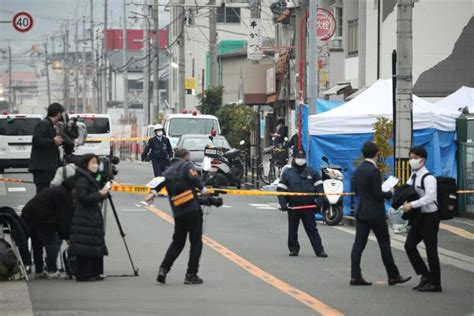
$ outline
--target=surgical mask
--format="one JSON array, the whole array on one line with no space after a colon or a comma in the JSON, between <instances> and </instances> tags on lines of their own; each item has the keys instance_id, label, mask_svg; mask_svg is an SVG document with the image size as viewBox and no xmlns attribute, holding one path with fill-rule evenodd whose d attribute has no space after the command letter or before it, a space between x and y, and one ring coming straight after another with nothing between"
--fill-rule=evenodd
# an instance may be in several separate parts
<instances>
[{"instance_id":1,"label":"surgical mask","mask_svg":"<svg viewBox=\"0 0 474 316\"><path fill-rule=\"evenodd\" d=\"M88 170L94 174L96 174L98 171L99 167L98 163L94 160L93 160L89 162L88 166Z\"/></svg>"},{"instance_id":2,"label":"surgical mask","mask_svg":"<svg viewBox=\"0 0 474 316\"><path fill-rule=\"evenodd\" d=\"M413 170L417 170L420 169L420 168L422 164L422 159L420 158L418 159L410 159L409 162L410 165Z\"/></svg>"},{"instance_id":3,"label":"surgical mask","mask_svg":"<svg viewBox=\"0 0 474 316\"><path fill-rule=\"evenodd\" d=\"M160 137L163 135L163 132L161 131L157 131L156 134L159 138Z\"/></svg>"},{"instance_id":4,"label":"surgical mask","mask_svg":"<svg viewBox=\"0 0 474 316\"><path fill-rule=\"evenodd\" d=\"M296 158L295 160L295 164L298 166L304 166L306 163L306 159L304 158Z\"/></svg>"}]
</instances>

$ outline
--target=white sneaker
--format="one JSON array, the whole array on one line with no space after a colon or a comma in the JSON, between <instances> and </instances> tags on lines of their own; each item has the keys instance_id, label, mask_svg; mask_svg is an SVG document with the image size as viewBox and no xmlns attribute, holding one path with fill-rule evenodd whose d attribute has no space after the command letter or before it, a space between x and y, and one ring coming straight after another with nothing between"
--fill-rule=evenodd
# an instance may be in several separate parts
<instances>
[{"instance_id":1,"label":"white sneaker","mask_svg":"<svg viewBox=\"0 0 474 316\"><path fill-rule=\"evenodd\" d=\"M42 272L40 273L36 273L35 275L35 279L39 280L42 279L48 279L48 274L46 272Z\"/></svg>"},{"instance_id":2,"label":"white sneaker","mask_svg":"<svg viewBox=\"0 0 474 316\"><path fill-rule=\"evenodd\" d=\"M47 279L52 280L63 280L67 278L66 276L58 271L57 272L53 272L49 273L48 271L47 275Z\"/></svg>"}]
</instances>

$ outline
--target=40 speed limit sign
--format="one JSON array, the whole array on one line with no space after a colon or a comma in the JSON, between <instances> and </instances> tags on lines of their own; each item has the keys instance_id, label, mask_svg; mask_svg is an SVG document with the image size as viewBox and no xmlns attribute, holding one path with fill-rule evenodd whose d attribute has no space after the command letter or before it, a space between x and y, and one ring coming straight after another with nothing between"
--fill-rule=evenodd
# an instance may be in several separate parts
<instances>
[{"instance_id":1,"label":"40 speed limit sign","mask_svg":"<svg viewBox=\"0 0 474 316\"><path fill-rule=\"evenodd\" d=\"M34 23L33 18L29 13L23 11L15 14L12 20L12 24L15 29L20 32L27 32L32 29Z\"/></svg>"}]
</instances>

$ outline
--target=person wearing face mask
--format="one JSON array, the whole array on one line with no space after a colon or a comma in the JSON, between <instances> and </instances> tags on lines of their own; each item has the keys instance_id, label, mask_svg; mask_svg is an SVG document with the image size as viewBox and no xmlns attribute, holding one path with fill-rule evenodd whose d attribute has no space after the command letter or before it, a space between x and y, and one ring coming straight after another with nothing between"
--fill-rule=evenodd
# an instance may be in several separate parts
<instances>
[{"instance_id":1,"label":"person wearing face mask","mask_svg":"<svg viewBox=\"0 0 474 316\"><path fill-rule=\"evenodd\" d=\"M108 187L100 188L99 184L96 180L99 165L99 161L97 156L93 154L85 154L76 169L76 206L73 215L70 237L70 242L69 253L73 255L77 256L77 264L76 281L99 281L103 280L103 258L108 252L105 242L105 232L101 209L102 202L107 198L109 189Z\"/></svg>"},{"instance_id":2,"label":"person wearing face mask","mask_svg":"<svg viewBox=\"0 0 474 316\"><path fill-rule=\"evenodd\" d=\"M289 256L298 256L300 248L298 240L298 232L299 222L302 221L306 232L317 257L327 257L316 225L315 216L315 212L318 205L322 205L322 197L318 198L315 206L315 196L278 196L281 211L288 211L288 247L290 252ZM279 183L277 187L277 191L282 192L292 192L319 193L323 192L322 181L319 173L307 166L304 152L300 150L293 155L292 167L287 169L282 175Z\"/></svg>"},{"instance_id":3,"label":"person wearing face mask","mask_svg":"<svg viewBox=\"0 0 474 316\"><path fill-rule=\"evenodd\" d=\"M62 120L62 114L65 110L61 104L57 103L52 103L48 108L47 113L47 117L36 125L33 134L31 155L29 163L29 170L32 174L36 189L37 194L45 189L50 187L50 184L54 177L56 171L61 164L59 148L63 143L63 138L57 134L54 126L57 122Z\"/></svg>"},{"instance_id":4,"label":"person wearing face mask","mask_svg":"<svg viewBox=\"0 0 474 316\"><path fill-rule=\"evenodd\" d=\"M437 238L440 221L437 204L437 181L435 177L431 175L425 165L428 154L425 149L421 147L416 147L410 150L410 158L409 162L413 172L407 184L413 186L420 197L419 199L411 202L405 202L402 209L408 214L416 209L421 209L421 216L418 220L414 222L408 234L405 244L405 249L411 263L416 273L421 276L420 283L412 289L422 292L441 292L440 264L437 246ZM417 246L422 240L425 244L429 268L426 265L420 255Z\"/></svg>"},{"instance_id":5,"label":"person wearing face mask","mask_svg":"<svg viewBox=\"0 0 474 316\"><path fill-rule=\"evenodd\" d=\"M172 147L170 141L164 134L164 129L161 124L157 124L154 131L155 133L155 137L151 138L148 142L142 154L142 161L145 161L148 156L152 163L155 178L161 176L173 155Z\"/></svg>"},{"instance_id":6,"label":"person wearing face mask","mask_svg":"<svg viewBox=\"0 0 474 316\"><path fill-rule=\"evenodd\" d=\"M370 286L372 283L363 279L360 266L362 254L367 243L370 231L373 231L379 245L382 258L388 277L388 284L391 286L409 281L412 277L405 277L401 276L393 258L391 248L384 200L392 198L392 192L383 192L381 187L382 185L382 176L377 166L379 155L379 148L374 142L370 141L363 144L361 151L365 160L356 170L354 174L355 192L359 199L355 212L356 224L356 233L351 255L351 275L350 286Z\"/></svg>"}]
</instances>

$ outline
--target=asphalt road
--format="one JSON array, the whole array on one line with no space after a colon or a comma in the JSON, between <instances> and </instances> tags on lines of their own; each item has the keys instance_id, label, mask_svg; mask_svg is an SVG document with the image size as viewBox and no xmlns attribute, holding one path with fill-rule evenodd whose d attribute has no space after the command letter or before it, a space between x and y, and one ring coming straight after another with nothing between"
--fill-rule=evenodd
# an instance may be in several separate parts
<instances>
[{"instance_id":1,"label":"asphalt road","mask_svg":"<svg viewBox=\"0 0 474 316\"><path fill-rule=\"evenodd\" d=\"M406 284L388 287L387 279L376 242L369 240L362 262L362 269L365 278L376 283L370 287L357 288L348 286L350 275L350 252L354 236L354 228L346 226L332 227L318 224L329 259L316 258L304 232L300 227L300 257L289 257L286 245L287 229L286 214L276 210L275 198L225 196L225 207L210 210L205 219L205 243L201 263L200 275L205 281L203 285L183 285L189 250L185 249L170 273L166 286L155 283L157 270L171 239L173 228L170 222L169 207L166 199L157 199L153 208L147 209L135 206L142 196L114 192L113 196L135 265L139 267L139 277L108 277L104 282L90 283L77 283L73 281L30 280L24 294L30 297L33 312L38 315L271 315L335 315L339 314L352 315L474 315L474 252L473 241L474 225L472 221L461 219L445 223L457 229L442 229L440 235L443 293L418 293L411 289L418 281L418 277ZM107 214L107 242L110 254L105 261L106 275L132 274L132 270L110 208ZM33 185L0 183L0 199L3 205L22 207L34 193ZM151 176L151 166L122 162L117 180L122 183L145 184ZM395 260L402 274L416 277L403 249L403 236L393 236L392 244ZM30 174L6 174L5 177L31 179ZM0 295L6 289L2 285Z\"/></svg>"}]
</instances>

